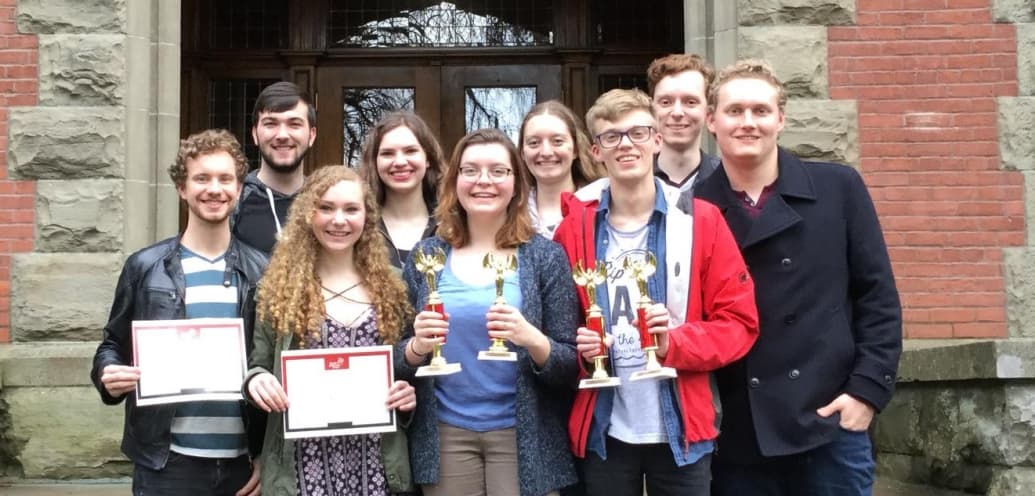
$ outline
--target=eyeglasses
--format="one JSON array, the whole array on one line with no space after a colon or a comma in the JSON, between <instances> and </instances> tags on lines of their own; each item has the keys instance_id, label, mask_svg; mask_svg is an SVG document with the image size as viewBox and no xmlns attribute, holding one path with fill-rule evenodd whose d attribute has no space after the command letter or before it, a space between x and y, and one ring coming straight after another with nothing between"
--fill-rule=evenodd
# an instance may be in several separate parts
<instances>
[{"instance_id":1,"label":"eyeglasses","mask_svg":"<svg viewBox=\"0 0 1035 496\"><path fill-rule=\"evenodd\" d=\"M492 183L503 183L512 173L512 169L502 166L493 167L486 169L470 166L462 166L459 170L459 176L467 182L477 182L485 173Z\"/></svg>"},{"instance_id":2,"label":"eyeglasses","mask_svg":"<svg viewBox=\"0 0 1035 496\"><path fill-rule=\"evenodd\" d=\"M621 142L623 137L628 137L631 143L642 143L649 140L654 130L653 126L647 126L635 126L631 127L625 131L608 131L595 136L597 143L603 148L609 149L617 147Z\"/></svg>"}]
</instances>

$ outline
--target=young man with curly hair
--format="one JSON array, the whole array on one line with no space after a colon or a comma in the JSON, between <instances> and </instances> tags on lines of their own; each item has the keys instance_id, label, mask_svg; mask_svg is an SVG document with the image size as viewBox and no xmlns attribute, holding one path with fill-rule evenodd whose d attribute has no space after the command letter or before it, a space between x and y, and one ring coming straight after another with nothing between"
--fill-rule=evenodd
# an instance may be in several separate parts
<instances>
[{"instance_id":1,"label":"young man with curly hair","mask_svg":"<svg viewBox=\"0 0 1035 496\"><path fill-rule=\"evenodd\" d=\"M118 281L108 323L104 326L103 339L95 354L91 378L105 404L113 405L126 401L122 451L134 464L132 493L193 496L212 495L253 495L258 493L258 465L251 462L261 448L265 415L242 402L207 401L139 407L133 394L142 373L133 365L132 322L138 320L165 320L216 317L244 318L247 350L251 350L255 288L267 262L265 255L231 236L228 219L238 199L247 165L237 140L225 130L207 130L182 140L175 160L168 172L189 212L184 233L137 251L128 258Z\"/></svg>"}]
</instances>

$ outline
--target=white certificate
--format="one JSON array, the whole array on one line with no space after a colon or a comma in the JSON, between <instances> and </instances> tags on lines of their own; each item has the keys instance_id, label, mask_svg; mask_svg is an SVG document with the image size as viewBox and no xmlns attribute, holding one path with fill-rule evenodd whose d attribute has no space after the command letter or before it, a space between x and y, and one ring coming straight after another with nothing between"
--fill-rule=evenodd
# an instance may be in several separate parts
<instances>
[{"instance_id":1,"label":"white certificate","mask_svg":"<svg viewBox=\"0 0 1035 496\"><path fill-rule=\"evenodd\" d=\"M161 321L132 321L134 364L140 368L140 378L136 390L136 403L140 406L194 401L233 401L242 400L240 389L247 370L243 321L239 318L207 318Z\"/></svg>"},{"instance_id":2,"label":"white certificate","mask_svg":"<svg viewBox=\"0 0 1035 496\"><path fill-rule=\"evenodd\" d=\"M393 379L392 346L384 346L283 351L281 358L281 366L283 387L288 397L289 407L284 416L284 438L322 437L396 431L396 418L394 412L385 407Z\"/></svg>"}]
</instances>

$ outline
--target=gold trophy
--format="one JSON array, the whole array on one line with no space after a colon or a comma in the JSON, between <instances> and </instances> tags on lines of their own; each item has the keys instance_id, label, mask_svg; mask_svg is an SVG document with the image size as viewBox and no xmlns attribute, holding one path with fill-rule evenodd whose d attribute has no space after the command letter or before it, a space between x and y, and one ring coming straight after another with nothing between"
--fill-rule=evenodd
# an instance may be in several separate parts
<instances>
[{"instance_id":1,"label":"gold trophy","mask_svg":"<svg viewBox=\"0 0 1035 496\"><path fill-rule=\"evenodd\" d=\"M632 374L629 380L634 381L653 379L675 378L677 374L675 368L663 367L658 361L656 353L658 348L657 337L649 332L646 320L647 310L653 303L648 293L647 279L654 274L657 264L655 256L648 252L645 260L638 260L634 261L630 258L626 258L623 264L623 268L636 282L640 293L640 297L637 306L637 326L639 333L641 346L647 357L647 363L645 369Z\"/></svg>"},{"instance_id":2,"label":"gold trophy","mask_svg":"<svg viewBox=\"0 0 1035 496\"><path fill-rule=\"evenodd\" d=\"M445 254L441 248L437 248L430 254L421 250L414 254L414 260L416 268L425 275L429 290L428 300L423 309L439 313L445 316L444 307L436 286L436 273L442 270L446 259ZM461 363L448 363L441 353L441 346L446 343L443 339L443 343L434 343L430 364L417 368L416 377L450 375L461 371Z\"/></svg>"},{"instance_id":3,"label":"gold trophy","mask_svg":"<svg viewBox=\"0 0 1035 496\"><path fill-rule=\"evenodd\" d=\"M505 304L506 302L503 296L504 275L517 270L517 260L515 255L497 256L490 252L483 258L483 267L492 269L495 273L496 296L494 304ZM491 338L492 342L488 350L480 351L478 355L478 360L503 361L517 361L517 354L509 349L502 338Z\"/></svg>"},{"instance_id":4,"label":"gold trophy","mask_svg":"<svg viewBox=\"0 0 1035 496\"><path fill-rule=\"evenodd\" d=\"M598 333L601 341L597 355L593 357L594 363L594 369L591 377L581 380L579 385L579 389L591 389L607 387L615 387L620 385L620 378L609 376L603 362L608 356L605 341L604 321L601 309L596 303L596 287L606 281L606 269L603 262L597 261L594 268L585 269L580 260L576 265L573 272L573 278L577 285L583 287L587 294L590 305L586 313L586 327Z\"/></svg>"}]
</instances>

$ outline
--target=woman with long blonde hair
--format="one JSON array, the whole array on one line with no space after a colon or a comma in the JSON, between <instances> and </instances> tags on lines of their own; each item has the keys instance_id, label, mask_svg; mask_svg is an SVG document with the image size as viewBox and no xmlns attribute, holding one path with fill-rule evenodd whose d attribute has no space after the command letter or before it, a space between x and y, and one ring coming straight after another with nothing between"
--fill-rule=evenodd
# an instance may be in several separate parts
<instances>
[{"instance_id":1,"label":"woman with long blonde hair","mask_svg":"<svg viewBox=\"0 0 1035 496\"><path fill-rule=\"evenodd\" d=\"M343 495L361 494L384 495L410 491L411 485L405 434L401 432L288 440L283 435L283 414L289 405L281 382L280 357L283 350L351 347L387 344L396 346L396 369L403 362L399 340L412 315L405 288L389 264L387 251L377 228L378 209L372 194L355 171L342 166L330 166L314 171L292 205L282 239L277 244L257 296L257 324L249 374L243 388L251 402L270 413L261 460L262 493L273 495ZM391 386L386 408L411 411L417 405L414 390L406 381L397 381Z\"/></svg>"}]
</instances>

